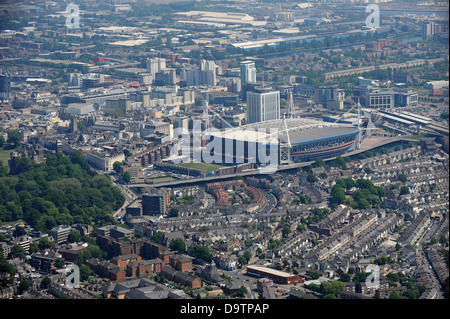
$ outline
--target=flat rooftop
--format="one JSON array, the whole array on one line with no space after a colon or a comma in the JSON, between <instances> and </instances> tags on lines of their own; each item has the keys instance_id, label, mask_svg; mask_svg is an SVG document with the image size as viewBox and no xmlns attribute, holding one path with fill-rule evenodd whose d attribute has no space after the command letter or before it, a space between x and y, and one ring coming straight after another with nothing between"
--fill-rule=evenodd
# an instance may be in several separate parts
<instances>
[{"instance_id":1,"label":"flat rooftop","mask_svg":"<svg viewBox=\"0 0 450 319\"><path fill-rule=\"evenodd\" d=\"M289 136L291 144L299 144L316 140L324 139L336 136L340 136L352 134L357 134L359 130L355 127L330 127L326 128L315 128L308 130L300 132L291 132ZM287 138L284 136L282 140L283 142L287 142Z\"/></svg>"},{"instance_id":2,"label":"flat rooftop","mask_svg":"<svg viewBox=\"0 0 450 319\"><path fill-rule=\"evenodd\" d=\"M256 142L268 144L272 141L272 143L277 142L287 143L286 127L291 144L299 144L308 141L338 136L358 133L358 129L354 125L326 122L308 118L294 118L292 119L280 120L276 120L254 123L223 131L217 131L212 133L213 136L217 136L226 139L242 140L250 142Z\"/></svg>"},{"instance_id":3,"label":"flat rooftop","mask_svg":"<svg viewBox=\"0 0 450 319\"><path fill-rule=\"evenodd\" d=\"M247 272L252 272L252 270L263 272L273 275L281 277L288 278L296 275L289 273L266 267L253 265L249 265L247 268Z\"/></svg>"}]
</instances>

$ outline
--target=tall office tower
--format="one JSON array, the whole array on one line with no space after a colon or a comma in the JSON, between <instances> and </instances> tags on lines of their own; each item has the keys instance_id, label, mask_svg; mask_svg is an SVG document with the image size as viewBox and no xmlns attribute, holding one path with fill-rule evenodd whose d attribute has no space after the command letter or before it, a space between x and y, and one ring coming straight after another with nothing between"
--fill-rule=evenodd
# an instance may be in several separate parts
<instances>
[{"instance_id":1,"label":"tall office tower","mask_svg":"<svg viewBox=\"0 0 450 319\"><path fill-rule=\"evenodd\" d=\"M424 22L422 25L422 33L423 37L428 37L433 36L436 32L436 24L433 22Z\"/></svg>"},{"instance_id":2,"label":"tall office tower","mask_svg":"<svg viewBox=\"0 0 450 319\"><path fill-rule=\"evenodd\" d=\"M78 119L77 117L72 115L71 120L70 128L72 133L76 133L78 130Z\"/></svg>"},{"instance_id":3,"label":"tall office tower","mask_svg":"<svg viewBox=\"0 0 450 319\"><path fill-rule=\"evenodd\" d=\"M163 58L156 57L154 58L147 59L147 72L148 72L154 75L159 72L166 69L166 60Z\"/></svg>"},{"instance_id":4,"label":"tall office tower","mask_svg":"<svg viewBox=\"0 0 450 319\"><path fill-rule=\"evenodd\" d=\"M185 81L187 86L194 86L199 85L200 82L199 77L199 70L194 67L190 66L182 70L182 77L183 77Z\"/></svg>"},{"instance_id":5,"label":"tall office tower","mask_svg":"<svg viewBox=\"0 0 450 319\"><path fill-rule=\"evenodd\" d=\"M0 77L0 99L3 100L8 100L10 97L10 77L8 73L4 74L1 74Z\"/></svg>"},{"instance_id":6,"label":"tall office tower","mask_svg":"<svg viewBox=\"0 0 450 319\"><path fill-rule=\"evenodd\" d=\"M256 82L256 69L255 62L251 61L243 61L240 66L241 70L241 91L246 82Z\"/></svg>"},{"instance_id":7,"label":"tall office tower","mask_svg":"<svg viewBox=\"0 0 450 319\"><path fill-rule=\"evenodd\" d=\"M239 77L227 77L225 78L221 78L218 83L219 86L227 87L228 91L230 92L237 93L241 92L241 81Z\"/></svg>"},{"instance_id":8,"label":"tall office tower","mask_svg":"<svg viewBox=\"0 0 450 319\"><path fill-rule=\"evenodd\" d=\"M341 89L338 89L336 85L332 86L324 86L316 87L315 90L314 102L317 104L322 104L324 108L333 109L343 109L345 96L345 91Z\"/></svg>"},{"instance_id":9,"label":"tall office tower","mask_svg":"<svg viewBox=\"0 0 450 319\"><path fill-rule=\"evenodd\" d=\"M249 124L253 123L280 119L280 92L273 89L269 87L260 87L252 91L247 91L247 123Z\"/></svg>"},{"instance_id":10,"label":"tall office tower","mask_svg":"<svg viewBox=\"0 0 450 319\"><path fill-rule=\"evenodd\" d=\"M162 215L168 213L168 207L170 200L170 189L165 188L161 188L149 194L142 195L142 211L143 215Z\"/></svg>"},{"instance_id":11,"label":"tall office tower","mask_svg":"<svg viewBox=\"0 0 450 319\"><path fill-rule=\"evenodd\" d=\"M214 61L201 60L200 67L200 75L202 84L215 86L217 84L216 75L216 69L217 67Z\"/></svg>"}]
</instances>

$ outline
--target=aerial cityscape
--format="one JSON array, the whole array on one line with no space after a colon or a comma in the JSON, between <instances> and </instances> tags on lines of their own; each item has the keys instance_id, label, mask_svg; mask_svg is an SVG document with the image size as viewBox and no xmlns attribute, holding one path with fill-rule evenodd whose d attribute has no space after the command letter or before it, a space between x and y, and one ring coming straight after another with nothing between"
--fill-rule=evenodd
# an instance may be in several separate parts
<instances>
[{"instance_id":1,"label":"aerial cityscape","mask_svg":"<svg viewBox=\"0 0 450 319\"><path fill-rule=\"evenodd\" d=\"M362 299L449 299L449 1L431 0L43 0L0 1L0 299L171 299L181 302L180 314L255 313L269 311L270 300ZM260 300L261 304L227 304L223 309L205 306L217 300ZM192 303L204 300L201 307Z\"/></svg>"}]
</instances>

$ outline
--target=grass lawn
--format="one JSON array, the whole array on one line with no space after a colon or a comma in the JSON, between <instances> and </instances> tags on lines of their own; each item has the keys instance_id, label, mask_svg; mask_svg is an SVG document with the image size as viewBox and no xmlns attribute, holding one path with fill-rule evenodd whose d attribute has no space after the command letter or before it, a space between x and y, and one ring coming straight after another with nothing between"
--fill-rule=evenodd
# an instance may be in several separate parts
<instances>
[{"instance_id":1,"label":"grass lawn","mask_svg":"<svg viewBox=\"0 0 450 319\"><path fill-rule=\"evenodd\" d=\"M21 219L19 220L7 222L0 222L0 225L3 227L11 226L17 223L24 224L26 223Z\"/></svg>"},{"instance_id":2,"label":"grass lawn","mask_svg":"<svg viewBox=\"0 0 450 319\"><path fill-rule=\"evenodd\" d=\"M148 182L152 183L156 183L167 182L174 180L174 179L169 176L161 176L159 177L148 179Z\"/></svg>"},{"instance_id":3,"label":"grass lawn","mask_svg":"<svg viewBox=\"0 0 450 319\"><path fill-rule=\"evenodd\" d=\"M212 170L215 171L219 168L223 167L225 166L214 164L205 163L195 162L192 162L188 163L179 163L178 165L191 168L204 169L208 172Z\"/></svg>"},{"instance_id":4,"label":"grass lawn","mask_svg":"<svg viewBox=\"0 0 450 319\"><path fill-rule=\"evenodd\" d=\"M4 162L3 163L3 166L7 166L8 165L8 161L10 157L10 154L11 150L6 150L0 149L0 161Z\"/></svg>"}]
</instances>

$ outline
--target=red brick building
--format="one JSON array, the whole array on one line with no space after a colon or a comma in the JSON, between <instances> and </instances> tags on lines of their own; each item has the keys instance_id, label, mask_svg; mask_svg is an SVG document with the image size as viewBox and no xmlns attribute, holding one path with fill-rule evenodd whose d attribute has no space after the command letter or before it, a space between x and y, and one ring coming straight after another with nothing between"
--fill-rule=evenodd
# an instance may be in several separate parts
<instances>
[{"instance_id":1,"label":"red brick building","mask_svg":"<svg viewBox=\"0 0 450 319\"><path fill-rule=\"evenodd\" d=\"M163 265L163 261L161 259L157 258L156 259L135 261L128 263L126 267L126 275L130 277L142 277L151 274L160 273L162 269Z\"/></svg>"},{"instance_id":2,"label":"red brick building","mask_svg":"<svg viewBox=\"0 0 450 319\"><path fill-rule=\"evenodd\" d=\"M201 288L201 281L199 278L191 276L186 273L179 271L176 270L169 266L164 266L161 272L161 273L165 278L178 284L188 287L192 289L196 289Z\"/></svg>"},{"instance_id":3,"label":"red brick building","mask_svg":"<svg viewBox=\"0 0 450 319\"><path fill-rule=\"evenodd\" d=\"M120 255L113 258L112 258L111 262L116 265L119 266L120 269L126 269L128 264L132 262L143 260L142 259L139 255L135 254L129 254L127 255Z\"/></svg>"},{"instance_id":4,"label":"red brick building","mask_svg":"<svg viewBox=\"0 0 450 319\"><path fill-rule=\"evenodd\" d=\"M192 271L192 260L189 256L183 255L175 255L170 257L170 263L171 267L179 271L184 272L188 272Z\"/></svg>"},{"instance_id":5,"label":"red brick building","mask_svg":"<svg viewBox=\"0 0 450 319\"><path fill-rule=\"evenodd\" d=\"M296 282L300 283L304 282L300 276L285 272L265 267L258 266L252 265L247 266L247 273L249 274L267 278L271 279L275 282L281 284L292 284Z\"/></svg>"}]
</instances>

